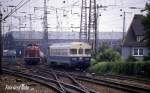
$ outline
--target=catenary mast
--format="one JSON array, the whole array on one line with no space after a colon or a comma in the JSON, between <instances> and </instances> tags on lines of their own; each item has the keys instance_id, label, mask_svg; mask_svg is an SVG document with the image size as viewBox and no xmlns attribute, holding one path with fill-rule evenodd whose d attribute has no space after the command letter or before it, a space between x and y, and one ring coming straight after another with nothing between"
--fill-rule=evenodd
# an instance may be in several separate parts
<instances>
[{"instance_id":1,"label":"catenary mast","mask_svg":"<svg viewBox=\"0 0 150 93\"><path fill-rule=\"evenodd\" d=\"M43 49L46 56L47 58L48 52L47 53L48 45L48 28L47 24L48 26L47 17L47 0L44 0L44 12L43 25L44 34L43 35L43 44L44 42L43 47L45 49Z\"/></svg>"}]
</instances>

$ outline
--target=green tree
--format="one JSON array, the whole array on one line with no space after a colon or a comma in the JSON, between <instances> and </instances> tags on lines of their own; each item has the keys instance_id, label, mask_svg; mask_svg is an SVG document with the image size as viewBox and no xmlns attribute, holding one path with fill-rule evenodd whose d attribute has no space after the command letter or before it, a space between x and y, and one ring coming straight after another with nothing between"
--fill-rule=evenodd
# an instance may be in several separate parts
<instances>
[{"instance_id":1,"label":"green tree","mask_svg":"<svg viewBox=\"0 0 150 93\"><path fill-rule=\"evenodd\" d=\"M150 0L149 1L149 2L147 2L144 10L146 13L147 14L143 17L143 21L142 22L144 26L145 36L144 34L144 39L146 43L146 44L150 51L150 1ZM149 60L150 58L150 52L148 58Z\"/></svg>"},{"instance_id":2,"label":"green tree","mask_svg":"<svg viewBox=\"0 0 150 93\"><path fill-rule=\"evenodd\" d=\"M96 57L95 57L98 62L104 62L102 61L111 62L121 61L121 57L119 53L108 47L104 45L103 44L100 48L100 49L96 55Z\"/></svg>"},{"instance_id":3,"label":"green tree","mask_svg":"<svg viewBox=\"0 0 150 93\"><path fill-rule=\"evenodd\" d=\"M145 35L143 36L146 38L144 38L146 42L148 47L150 48L150 2L148 3L146 3L145 10L143 11L146 11L146 15L143 17L143 22L142 22L144 26Z\"/></svg>"}]
</instances>

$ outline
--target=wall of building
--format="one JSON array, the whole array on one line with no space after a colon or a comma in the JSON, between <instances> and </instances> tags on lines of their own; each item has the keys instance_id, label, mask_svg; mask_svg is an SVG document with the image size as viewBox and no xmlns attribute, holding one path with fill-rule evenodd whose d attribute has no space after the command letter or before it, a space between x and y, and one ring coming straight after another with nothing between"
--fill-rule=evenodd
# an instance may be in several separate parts
<instances>
[{"instance_id":1,"label":"wall of building","mask_svg":"<svg viewBox=\"0 0 150 93\"><path fill-rule=\"evenodd\" d=\"M122 56L124 60L125 58L125 60L130 56L132 55L133 57L133 48L142 48L144 51L144 56L135 56L134 57L139 60L142 60L145 55L146 57L147 56L149 51L148 48L144 47L122 47Z\"/></svg>"},{"instance_id":2,"label":"wall of building","mask_svg":"<svg viewBox=\"0 0 150 93\"><path fill-rule=\"evenodd\" d=\"M123 59L127 59L131 54L132 52L131 51L131 47L122 47L122 57Z\"/></svg>"}]
</instances>

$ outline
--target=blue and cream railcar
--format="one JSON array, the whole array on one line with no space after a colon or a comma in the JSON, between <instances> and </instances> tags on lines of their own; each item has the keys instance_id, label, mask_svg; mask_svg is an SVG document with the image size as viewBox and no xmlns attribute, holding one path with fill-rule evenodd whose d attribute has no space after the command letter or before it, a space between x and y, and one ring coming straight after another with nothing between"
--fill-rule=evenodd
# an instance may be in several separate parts
<instances>
[{"instance_id":1,"label":"blue and cream railcar","mask_svg":"<svg viewBox=\"0 0 150 93\"><path fill-rule=\"evenodd\" d=\"M57 43L53 44L50 46L49 47L49 53L48 62L52 65L67 65L71 67L85 67L85 68L89 66L90 65L91 57L91 46L89 44L82 42L73 42L69 43Z\"/></svg>"}]
</instances>

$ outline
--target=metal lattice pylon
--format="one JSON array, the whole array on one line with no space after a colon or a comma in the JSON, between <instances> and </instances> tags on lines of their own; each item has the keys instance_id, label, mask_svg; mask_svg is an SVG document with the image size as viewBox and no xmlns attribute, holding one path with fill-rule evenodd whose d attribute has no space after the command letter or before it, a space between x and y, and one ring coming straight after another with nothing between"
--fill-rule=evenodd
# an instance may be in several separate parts
<instances>
[{"instance_id":1,"label":"metal lattice pylon","mask_svg":"<svg viewBox=\"0 0 150 93\"><path fill-rule=\"evenodd\" d=\"M95 53L97 48L97 34L98 36L97 29L97 13L96 0L90 0L89 12L89 16L88 29L88 42L92 45L93 49L94 54Z\"/></svg>"},{"instance_id":2,"label":"metal lattice pylon","mask_svg":"<svg viewBox=\"0 0 150 93\"><path fill-rule=\"evenodd\" d=\"M80 41L84 41L87 42L88 40L87 41L88 37L87 33L88 35L87 30L88 26L87 25L87 1L86 0L82 0L81 14L80 28L80 32L79 37Z\"/></svg>"},{"instance_id":3,"label":"metal lattice pylon","mask_svg":"<svg viewBox=\"0 0 150 93\"><path fill-rule=\"evenodd\" d=\"M98 36L97 29L97 9L96 0L90 0L87 2L88 1L86 0L82 0L81 15L80 31L80 36L79 34L80 38L79 36L80 41L88 42L88 43L92 45L93 52L95 53L97 48L97 34ZM89 4L89 6L87 6L87 4L88 2ZM89 11L86 10L89 9Z\"/></svg>"}]
</instances>

